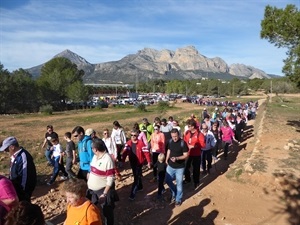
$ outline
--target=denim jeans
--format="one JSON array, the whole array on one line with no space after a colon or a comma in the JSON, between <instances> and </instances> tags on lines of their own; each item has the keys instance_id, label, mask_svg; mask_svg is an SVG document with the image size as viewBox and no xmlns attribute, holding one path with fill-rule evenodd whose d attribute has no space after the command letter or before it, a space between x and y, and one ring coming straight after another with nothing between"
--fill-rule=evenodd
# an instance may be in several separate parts
<instances>
[{"instance_id":1,"label":"denim jeans","mask_svg":"<svg viewBox=\"0 0 300 225\"><path fill-rule=\"evenodd\" d=\"M52 179L51 177L50 183L53 183L56 179L57 175L58 176L60 170L66 178L67 176L68 178L68 175L66 171L65 172L65 168L62 161L61 165L59 162L60 156L56 156L58 157L54 157L53 162L54 160L54 165Z\"/></svg>"},{"instance_id":2,"label":"denim jeans","mask_svg":"<svg viewBox=\"0 0 300 225\"><path fill-rule=\"evenodd\" d=\"M45 153L46 158L48 162L52 164L54 167L54 164L51 158L53 151L48 148L46 148Z\"/></svg>"},{"instance_id":3,"label":"denim jeans","mask_svg":"<svg viewBox=\"0 0 300 225\"><path fill-rule=\"evenodd\" d=\"M166 171L166 182L170 189L172 194L172 197L175 197L175 201L181 203L182 198L183 194L183 180L184 168L172 168L172 167L168 165ZM176 186L173 182L174 178L176 181Z\"/></svg>"}]
</instances>

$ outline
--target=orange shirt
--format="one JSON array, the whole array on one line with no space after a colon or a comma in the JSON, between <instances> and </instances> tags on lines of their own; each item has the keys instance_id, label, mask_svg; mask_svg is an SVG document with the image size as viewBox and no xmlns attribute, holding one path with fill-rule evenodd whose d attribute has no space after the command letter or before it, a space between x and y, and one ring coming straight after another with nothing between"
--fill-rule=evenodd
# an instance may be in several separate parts
<instances>
[{"instance_id":1,"label":"orange shirt","mask_svg":"<svg viewBox=\"0 0 300 225\"><path fill-rule=\"evenodd\" d=\"M85 203L80 206L76 207L69 205L67 205L67 217L64 223L64 225L102 225L102 222L99 209L88 200Z\"/></svg>"}]
</instances>

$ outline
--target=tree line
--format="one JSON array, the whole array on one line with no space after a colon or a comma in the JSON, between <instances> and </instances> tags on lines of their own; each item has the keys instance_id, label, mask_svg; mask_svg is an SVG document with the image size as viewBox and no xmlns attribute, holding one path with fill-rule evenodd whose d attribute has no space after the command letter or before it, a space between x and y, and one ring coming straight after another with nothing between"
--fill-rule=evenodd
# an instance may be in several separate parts
<instances>
[{"instance_id":1,"label":"tree line","mask_svg":"<svg viewBox=\"0 0 300 225\"><path fill-rule=\"evenodd\" d=\"M93 94L112 95L123 95L129 92L149 93L154 92L166 93L167 94L176 93L190 96L195 95L202 95L227 96L246 95L250 92L262 89L266 92L283 93L299 92L297 85L286 77L282 77L274 79L257 79L242 81L236 78L226 82L214 79L200 80L173 80L169 81L163 80L152 80L144 83L140 83L131 89L111 87L107 86L101 87L93 87L85 86L83 82L84 71L78 70L76 64L65 58L59 57L51 60L42 67L40 76L36 79L33 79L31 74L21 68L10 73L0 62L0 81L1 85L0 94L0 114L11 113L38 112L43 106L47 105L51 106L55 110L61 110L72 109L69 107L88 101Z\"/></svg>"}]
</instances>

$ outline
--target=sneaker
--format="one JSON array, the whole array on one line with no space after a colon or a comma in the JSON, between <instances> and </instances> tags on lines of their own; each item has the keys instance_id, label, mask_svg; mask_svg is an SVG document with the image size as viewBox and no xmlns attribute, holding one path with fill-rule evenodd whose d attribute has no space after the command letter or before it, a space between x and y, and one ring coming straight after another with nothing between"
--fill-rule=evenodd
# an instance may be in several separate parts
<instances>
[{"instance_id":1,"label":"sneaker","mask_svg":"<svg viewBox=\"0 0 300 225\"><path fill-rule=\"evenodd\" d=\"M153 183L157 181L157 178L153 177L155 178L153 178L148 182Z\"/></svg>"},{"instance_id":2,"label":"sneaker","mask_svg":"<svg viewBox=\"0 0 300 225\"><path fill-rule=\"evenodd\" d=\"M175 207L179 207L181 204L181 202L177 202L177 200L175 203Z\"/></svg>"},{"instance_id":3,"label":"sneaker","mask_svg":"<svg viewBox=\"0 0 300 225\"><path fill-rule=\"evenodd\" d=\"M212 157L214 161L218 161L219 160L216 156L212 156Z\"/></svg>"},{"instance_id":4,"label":"sneaker","mask_svg":"<svg viewBox=\"0 0 300 225\"><path fill-rule=\"evenodd\" d=\"M170 202L170 204L173 204L175 202L175 198L176 197L172 196Z\"/></svg>"},{"instance_id":5,"label":"sneaker","mask_svg":"<svg viewBox=\"0 0 300 225\"><path fill-rule=\"evenodd\" d=\"M61 176L60 179L62 181L64 181L68 179L69 178L65 176Z\"/></svg>"},{"instance_id":6,"label":"sneaker","mask_svg":"<svg viewBox=\"0 0 300 225\"><path fill-rule=\"evenodd\" d=\"M185 180L184 179L183 184L187 184L191 182L190 180Z\"/></svg>"},{"instance_id":7,"label":"sneaker","mask_svg":"<svg viewBox=\"0 0 300 225\"><path fill-rule=\"evenodd\" d=\"M143 188L139 188L138 190L137 188L137 192L143 191Z\"/></svg>"},{"instance_id":8,"label":"sneaker","mask_svg":"<svg viewBox=\"0 0 300 225\"><path fill-rule=\"evenodd\" d=\"M133 201L135 198L135 197L132 193L129 197L129 200Z\"/></svg>"}]
</instances>

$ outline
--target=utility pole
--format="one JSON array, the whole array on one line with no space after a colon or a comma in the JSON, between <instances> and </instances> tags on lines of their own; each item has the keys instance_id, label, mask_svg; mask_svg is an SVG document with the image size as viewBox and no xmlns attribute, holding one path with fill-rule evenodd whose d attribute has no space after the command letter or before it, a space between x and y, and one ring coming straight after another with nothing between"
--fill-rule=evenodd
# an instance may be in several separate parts
<instances>
[{"instance_id":1,"label":"utility pole","mask_svg":"<svg viewBox=\"0 0 300 225\"><path fill-rule=\"evenodd\" d=\"M135 91L137 94L138 84L138 74L136 74L135 85Z\"/></svg>"}]
</instances>

